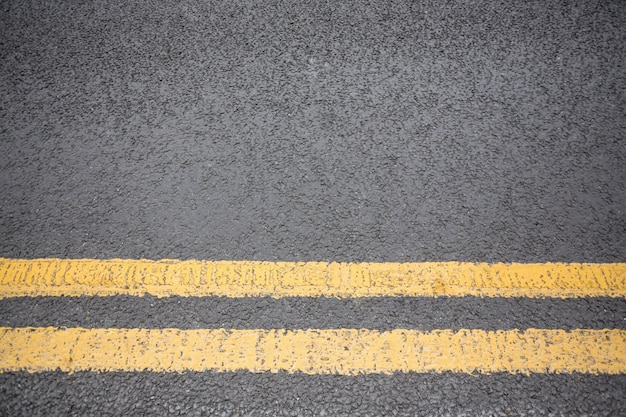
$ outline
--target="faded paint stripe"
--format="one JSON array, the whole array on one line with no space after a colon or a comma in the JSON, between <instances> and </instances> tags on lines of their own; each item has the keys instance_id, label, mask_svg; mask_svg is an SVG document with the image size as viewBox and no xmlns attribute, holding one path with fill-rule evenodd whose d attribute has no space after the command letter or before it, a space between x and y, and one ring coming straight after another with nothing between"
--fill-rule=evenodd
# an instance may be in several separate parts
<instances>
[{"instance_id":1,"label":"faded paint stripe","mask_svg":"<svg viewBox=\"0 0 626 417\"><path fill-rule=\"evenodd\" d=\"M35 372L58 370L65 372L92 371L142 371L169 372L202 371L301 372L307 374L339 374L346 375L403 372L508 373L557 373L626 374L626 330L576 330L572 331L531 329L525 331L443 330L424 332L400 329L386 332L354 329L310 330L263 330L97 329L49 328L0 328L0 372L22 371Z\"/></svg>"},{"instance_id":2,"label":"faded paint stripe","mask_svg":"<svg viewBox=\"0 0 626 417\"><path fill-rule=\"evenodd\" d=\"M278 298L292 296L320 297L419 296L427 297L450 296L525 297L551 297L564 298L587 297L626 297L626 263L558 263L526 264L438 262L412 263L346 263L300 262L139 260L43 259L26 260L0 258L0 298L27 296L106 296L122 294L137 296L148 294L160 297L177 296L223 296L227 297L268 296Z\"/></svg>"}]
</instances>

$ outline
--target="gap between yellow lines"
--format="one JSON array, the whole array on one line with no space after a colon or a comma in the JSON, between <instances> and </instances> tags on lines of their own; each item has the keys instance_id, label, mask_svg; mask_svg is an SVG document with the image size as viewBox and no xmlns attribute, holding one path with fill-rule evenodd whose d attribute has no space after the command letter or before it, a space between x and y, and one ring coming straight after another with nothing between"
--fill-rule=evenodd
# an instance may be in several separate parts
<instances>
[{"instance_id":1,"label":"gap between yellow lines","mask_svg":"<svg viewBox=\"0 0 626 417\"><path fill-rule=\"evenodd\" d=\"M626 297L626 263L611 263L603 264L579 263L503 264L444 262L404 263L346 263L302 262L138 260L48 259L29 260L0 258L0 298L27 296L106 296L122 294L137 296L149 294L159 297L177 296L224 296L228 297L269 296L277 298L292 296L318 297L417 296L435 297L442 296L532 297Z\"/></svg>"},{"instance_id":2,"label":"gap between yellow lines","mask_svg":"<svg viewBox=\"0 0 626 417\"><path fill-rule=\"evenodd\" d=\"M89 371L142 371L169 372L202 371L300 372L308 374L356 374L406 372L509 373L589 373L626 374L626 330L550 330L530 329L525 331L439 330L428 332L401 329L384 332L354 329L312 330L262 330L94 329L72 328L0 328L0 372L19 371L38 372L56 370L66 372Z\"/></svg>"}]
</instances>

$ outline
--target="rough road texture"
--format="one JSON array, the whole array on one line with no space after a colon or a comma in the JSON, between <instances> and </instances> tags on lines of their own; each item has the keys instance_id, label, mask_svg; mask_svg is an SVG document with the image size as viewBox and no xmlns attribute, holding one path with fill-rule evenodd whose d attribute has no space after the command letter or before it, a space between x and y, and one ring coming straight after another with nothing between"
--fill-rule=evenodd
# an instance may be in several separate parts
<instances>
[{"instance_id":1,"label":"rough road texture","mask_svg":"<svg viewBox=\"0 0 626 417\"><path fill-rule=\"evenodd\" d=\"M398 328L428 331L438 329L468 329L500 330L538 328L549 329L626 329L626 300L601 298L563 299L489 298L376 298L351 299L317 298L292 298L274 299L269 297L236 299L217 297L190 298L172 297L167 298L116 296L112 297L57 297L13 298L0 300L0 326L13 327L37 326L42 327L54 326L108 328L173 328L188 329L209 328L248 329L364 328L384 331Z\"/></svg>"},{"instance_id":2,"label":"rough road texture","mask_svg":"<svg viewBox=\"0 0 626 417\"><path fill-rule=\"evenodd\" d=\"M3 2L0 9L0 257L170 258L349 261L568 261L613 262L626 260L626 7L622 1L437 1L257 2L244 0L227 2ZM324 415L618 415L626 410L624 377L565 375L509 376L403 375L342 378L276 374L62 374L0 374L0 414L11 415ZM507 326L616 326L623 315L623 301L599 300L569 320L543 300L532 314L527 304L494 306ZM483 300L470 299L457 303L432 304L433 315L422 322L388 301L381 314L402 316L416 327L499 326L485 311ZM41 315L30 301L20 306L0 304L2 321L36 323ZM319 311L303 315L330 328L357 319L346 302L335 307L337 319L321 320ZM50 325L112 323L110 318L94 319L50 315ZM123 297L97 301L99 314L126 309ZM281 319L249 321L309 327L272 306ZM365 315L363 326L386 327L388 322ZM185 323L171 320L167 309L153 323ZM134 314L153 314L147 307ZM310 301L303 308L320 309Z\"/></svg>"},{"instance_id":3,"label":"rough road texture","mask_svg":"<svg viewBox=\"0 0 626 417\"><path fill-rule=\"evenodd\" d=\"M58 256L358 261L362 260L613 261L626 259L625 105L626 9L621 1L563 3L471 1L442 2L312 2L287 5L277 2L119 2L104 5L47 3L41 6L5 2L2 17L2 192L3 255L18 257Z\"/></svg>"}]
</instances>

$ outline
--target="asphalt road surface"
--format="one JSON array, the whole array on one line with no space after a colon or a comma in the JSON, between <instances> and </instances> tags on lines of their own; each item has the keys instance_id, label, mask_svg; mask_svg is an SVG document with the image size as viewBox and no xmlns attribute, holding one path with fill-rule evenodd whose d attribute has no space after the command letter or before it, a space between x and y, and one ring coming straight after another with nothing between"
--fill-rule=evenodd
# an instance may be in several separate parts
<instances>
[{"instance_id":1,"label":"asphalt road surface","mask_svg":"<svg viewBox=\"0 0 626 417\"><path fill-rule=\"evenodd\" d=\"M626 4L622 1L249 1L112 1L0 3L0 258L96 258L378 262L465 261L480 262L625 262L626 254ZM89 372L12 372L0 374L0 416L122 415L386 415L497 416L626 415L626 375L401 373L350 376L236 372L217 373ZM0 326L184 328L252 328L487 329L626 329L626 301L622 298L547 299L485 298L375 298L362 300L293 298L165 298L116 296L0 299Z\"/></svg>"}]
</instances>

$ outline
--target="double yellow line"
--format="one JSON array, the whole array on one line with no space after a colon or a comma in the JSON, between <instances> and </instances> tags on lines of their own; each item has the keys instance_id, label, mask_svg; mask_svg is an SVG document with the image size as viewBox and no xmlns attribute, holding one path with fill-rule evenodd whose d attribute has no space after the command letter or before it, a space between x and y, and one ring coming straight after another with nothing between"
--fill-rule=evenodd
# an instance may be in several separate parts
<instances>
[{"instance_id":1,"label":"double yellow line","mask_svg":"<svg viewBox=\"0 0 626 417\"><path fill-rule=\"evenodd\" d=\"M131 371L148 370L161 372L207 371L300 372L311 374L345 374L409 372L520 373L626 373L626 331L617 329L578 329L569 331L540 329L491 331L463 329L456 331L442 329L428 332L404 329L381 332L367 329L310 329L300 330L266 329L239 330L229 329L193 330L163 329L5 328L0 328L0 372L19 371L37 372L59 369L65 372L88 371ZM0 258L0 297L150 295L161 297L173 296L274 297L429 297L452 296L559 298L588 297L626 297L626 263L601 264L561 263L532 264L440 263L358 263L136 260L73 260L47 259L25 260Z\"/></svg>"}]
</instances>

